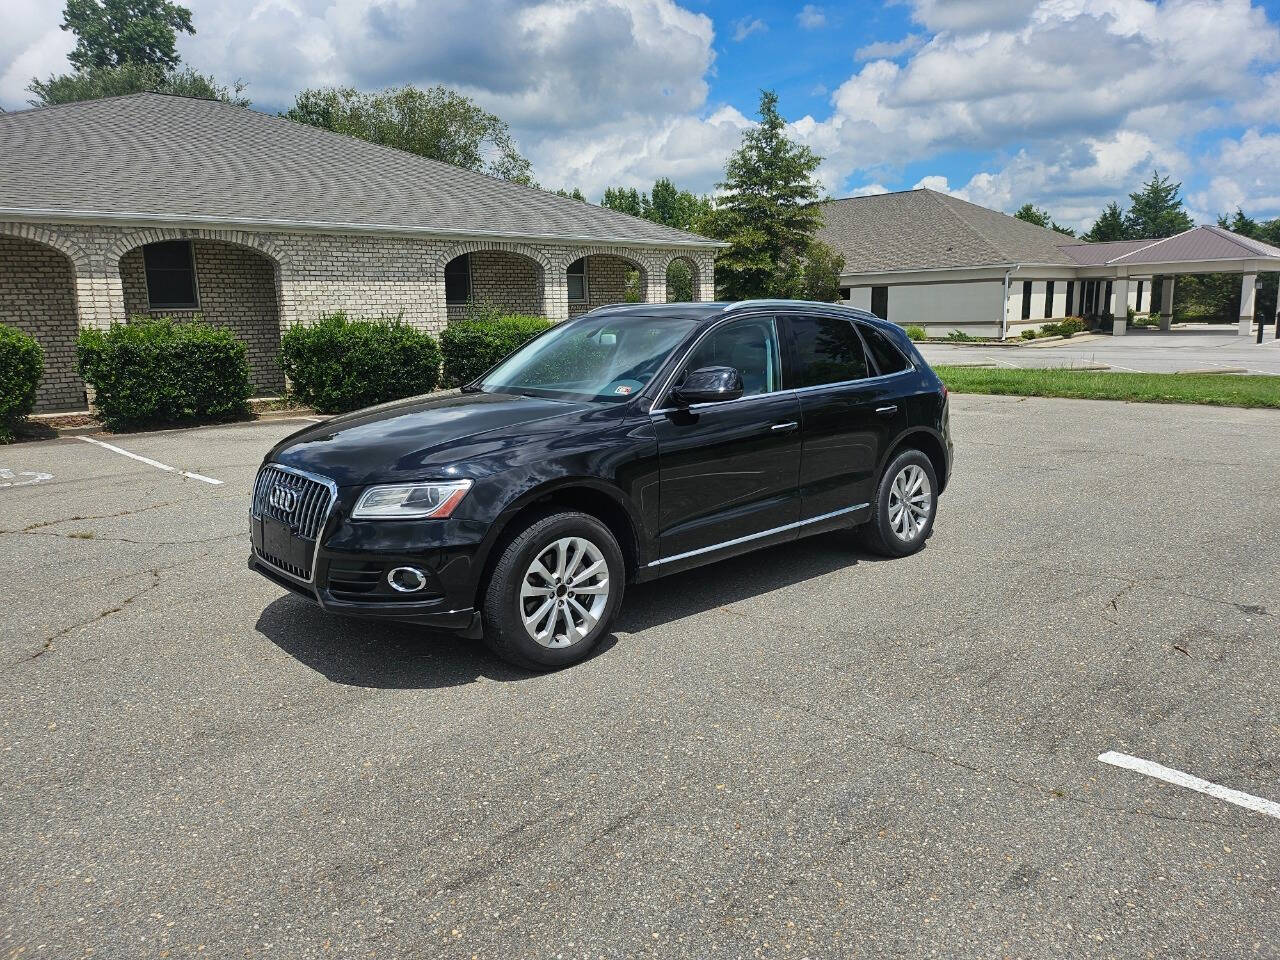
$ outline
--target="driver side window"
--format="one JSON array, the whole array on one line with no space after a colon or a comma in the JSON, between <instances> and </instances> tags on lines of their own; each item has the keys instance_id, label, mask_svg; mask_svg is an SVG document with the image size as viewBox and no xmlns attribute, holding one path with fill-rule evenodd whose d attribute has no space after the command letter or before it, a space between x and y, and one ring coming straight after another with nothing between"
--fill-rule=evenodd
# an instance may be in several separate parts
<instances>
[{"instance_id":1,"label":"driver side window","mask_svg":"<svg viewBox=\"0 0 1280 960\"><path fill-rule=\"evenodd\" d=\"M745 397L781 390L781 362L775 320L757 317L731 322L720 327L700 342L684 365L685 374L704 367L727 366L737 369L742 376Z\"/></svg>"}]
</instances>

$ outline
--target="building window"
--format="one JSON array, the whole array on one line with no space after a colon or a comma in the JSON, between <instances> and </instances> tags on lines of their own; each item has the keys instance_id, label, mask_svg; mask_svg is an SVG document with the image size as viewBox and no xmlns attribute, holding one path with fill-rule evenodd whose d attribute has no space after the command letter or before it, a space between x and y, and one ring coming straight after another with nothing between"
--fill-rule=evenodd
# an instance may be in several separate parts
<instances>
[{"instance_id":1,"label":"building window","mask_svg":"<svg viewBox=\"0 0 1280 960\"><path fill-rule=\"evenodd\" d=\"M1135 311L1139 313L1143 312L1144 281L1139 280L1137 284L1136 303Z\"/></svg>"},{"instance_id":2,"label":"building window","mask_svg":"<svg viewBox=\"0 0 1280 960\"><path fill-rule=\"evenodd\" d=\"M1024 281L1022 291L1021 314L1021 319L1026 320L1030 319L1031 309L1032 281Z\"/></svg>"},{"instance_id":3,"label":"building window","mask_svg":"<svg viewBox=\"0 0 1280 960\"><path fill-rule=\"evenodd\" d=\"M1048 319L1053 318L1053 305L1055 282L1049 280L1046 284L1046 288L1044 310L1043 318Z\"/></svg>"},{"instance_id":4,"label":"building window","mask_svg":"<svg viewBox=\"0 0 1280 960\"><path fill-rule=\"evenodd\" d=\"M567 270L568 284L568 302L586 302L588 298L585 258L580 258L568 266Z\"/></svg>"},{"instance_id":5,"label":"building window","mask_svg":"<svg viewBox=\"0 0 1280 960\"><path fill-rule=\"evenodd\" d=\"M143 256L149 307L153 309L197 309L199 305L192 244L186 240L176 240L149 244L143 247Z\"/></svg>"},{"instance_id":6,"label":"building window","mask_svg":"<svg viewBox=\"0 0 1280 960\"><path fill-rule=\"evenodd\" d=\"M849 301L851 298L851 287L839 287L839 297L841 301Z\"/></svg>"},{"instance_id":7,"label":"building window","mask_svg":"<svg viewBox=\"0 0 1280 960\"><path fill-rule=\"evenodd\" d=\"M1074 315L1073 311L1074 305L1074 296L1075 290L1074 285L1074 281L1067 281L1066 296L1065 315L1069 317Z\"/></svg>"},{"instance_id":8,"label":"building window","mask_svg":"<svg viewBox=\"0 0 1280 960\"><path fill-rule=\"evenodd\" d=\"M445 290L446 304L466 304L471 298L471 274L469 254L464 254L449 261L445 268Z\"/></svg>"},{"instance_id":9,"label":"building window","mask_svg":"<svg viewBox=\"0 0 1280 960\"><path fill-rule=\"evenodd\" d=\"M888 320L888 286L873 286L871 289L871 313L883 320Z\"/></svg>"}]
</instances>

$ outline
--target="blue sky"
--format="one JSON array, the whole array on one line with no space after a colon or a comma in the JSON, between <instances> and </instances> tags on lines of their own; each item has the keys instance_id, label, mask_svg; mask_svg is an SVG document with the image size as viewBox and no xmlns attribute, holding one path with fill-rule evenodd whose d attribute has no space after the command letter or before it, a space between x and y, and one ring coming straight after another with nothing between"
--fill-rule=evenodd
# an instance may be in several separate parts
<instances>
[{"instance_id":1,"label":"blue sky","mask_svg":"<svg viewBox=\"0 0 1280 960\"><path fill-rule=\"evenodd\" d=\"M1202 222L1239 205L1254 216L1280 216L1280 0L899 0L893 4L664 0L188 0L198 32L178 45L186 63L226 81L241 78L258 109L279 110L301 87L337 83L372 89L393 83L444 83L458 88L507 119L544 187L580 187L594 200L611 183L645 187L660 175L699 192L711 189L754 113L761 87L776 89L793 134L825 158L819 176L835 196L928 186L1010 212L1026 200L1047 208L1061 222L1083 229L1109 199L1123 201L1156 167L1182 181L1189 209ZM59 30L60 0L5 0L8 24L0 40L0 106L22 107L29 77L64 70L72 38Z\"/></svg>"}]
</instances>

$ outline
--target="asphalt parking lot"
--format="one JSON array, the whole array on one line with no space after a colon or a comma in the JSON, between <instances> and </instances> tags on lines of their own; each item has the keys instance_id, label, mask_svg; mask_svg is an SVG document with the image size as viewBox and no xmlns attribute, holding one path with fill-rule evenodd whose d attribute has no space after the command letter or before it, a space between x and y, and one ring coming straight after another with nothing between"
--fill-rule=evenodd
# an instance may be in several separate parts
<instances>
[{"instance_id":1,"label":"asphalt parking lot","mask_svg":"<svg viewBox=\"0 0 1280 960\"><path fill-rule=\"evenodd\" d=\"M928 548L905 561L876 561L832 534L629 590L617 632L589 662L553 675L527 675L492 658L478 644L328 616L245 569L247 506L254 470L269 444L299 425L277 422L100 438L173 471L73 438L0 448L5 688L0 717L2 916L0 942L9 957L375 957L1280 956L1280 818L1097 759L1114 750L1271 802L1280 802L1280 415L1273 412L958 395L952 404L959 463Z\"/></svg>"},{"instance_id":2,"label":"asphalt parking lot","mask_svg":"<svg viewBox=\"0 0 1280 960\"><path fill-rule=\"evenodd\" d=\"M987 365L1005 368L1064 367L1105 368L1120 372L1207 372L1280 375L1280 340L1275 339L1273 326L1268 324L1263 344L1256 344L1254 337L1239 337L1235 325L1183 324L1170 331L1134 328L1122 337L1084 335L1064 340L1026 343L1013 348L959 343L920 343L921 351L929 362L935 364L958 363Z\"/></svg>"}]
</instances>

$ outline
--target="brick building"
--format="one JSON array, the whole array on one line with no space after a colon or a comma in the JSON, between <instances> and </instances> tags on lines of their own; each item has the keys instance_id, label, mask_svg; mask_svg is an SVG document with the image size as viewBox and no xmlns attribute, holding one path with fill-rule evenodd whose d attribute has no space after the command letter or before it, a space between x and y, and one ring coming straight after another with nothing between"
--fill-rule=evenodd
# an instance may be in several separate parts
<instances>
[{"instance_id":1,"label":"brick building","mask_svg":"<svg viewBox=\"0 0 1280 960\"><path fill-rule=\"evenodd\" d=\"M339 308L357 316L399 316L422 329L437 331L477 302L560 320L636 292L645 302L667 301L667 270L679 258L691 268L696 299L713 299L714 241L566 198L227 104L151 94L139 94L0 115L0 320L33 334L45 349L46 367L36 403L40 412L84 408L84 388L75 371L74 338L79 327L108 325L134 315L196 316L230 328L247 344L256 391L269 394L283 387L275 361L281 328Z\"/></svg>"}]
</instances>

